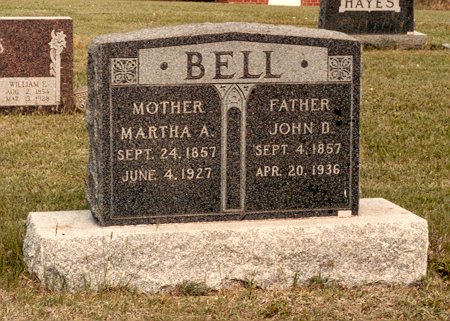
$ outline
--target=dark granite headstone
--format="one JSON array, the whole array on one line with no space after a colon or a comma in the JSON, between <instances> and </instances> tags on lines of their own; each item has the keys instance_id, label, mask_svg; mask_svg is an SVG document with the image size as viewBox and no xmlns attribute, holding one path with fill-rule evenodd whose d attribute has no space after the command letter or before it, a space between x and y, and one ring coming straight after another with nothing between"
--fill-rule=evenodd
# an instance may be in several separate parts
<instances>
[{"instance_id":1,"label":"dark granite headstone","mask_svg":"<svg viewBox=\"0 0 450 321\"><path fill-rule=\"evenodd\" d=\"M73 109L72 96L72 63L73 49L72 42L73 34L72 19L67 17L0 17L0 113L19 112L28 112L39 110L46 112L58 112L67 111Z\"/></svg>"},{"instance_id":2,"label":"dark granite headstone","mask_svg":"<svg viewBox=\"0 0 450 321\"><path fill-rule=\"evenodd\" d=\"M413 0L321 0L320 7L319 28L344 32L350 34L403 34L414 31L414 17Z\"/></svg>"},{"instance_id":3,"label":"dark granite headstone","mask_svg":"<svg viewBox=\"0 0 450 321\"><path fill-rule=\"evenodd\" d=\"M180 26L101 36L94 40L89 48L87 121L90 137L90 147L88 199L94 216L104 225L275 218L338 215L339 210L356 215L358 210L359 126L361 48L358 42L346 35L329 31L243 23L227 23Z\"/></svg>"}]
</instances>

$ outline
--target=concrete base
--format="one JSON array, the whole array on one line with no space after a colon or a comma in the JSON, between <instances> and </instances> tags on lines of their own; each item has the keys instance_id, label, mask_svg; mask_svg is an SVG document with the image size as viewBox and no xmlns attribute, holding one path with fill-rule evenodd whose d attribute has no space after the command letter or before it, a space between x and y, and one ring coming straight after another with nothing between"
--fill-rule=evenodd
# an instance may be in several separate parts
<instances>
[{"instance_id":1,"label":"concrete base","mask_svg":"<svg viewBox=\"0 0 450 321\"><path fill-rule=\"evenodd\" d=\"M185 281L202 282L214 289L227 287L235 281L252 283L263 288L285 288L317 278L351 286L377 282L407 284L418 281L426 275L428 239L428 228L425 220L402 208L383 199L362 199L360 203L360 216L341 217L179 224L99 227L93 219L89 211L37 212L29 214L24 245L24 259L29 271L37 276L43 284L55 289L77 290L127 286L143 292L160 292L171 288Z\"/></svg>"},{"instance_id":2,"label":"concrete base","mask_svg":"<svg viewBox=\"0 0 450 321\"><path fill-rule=\"evenodd\" d=\"M406 34L363 34L351 35L355 38L361 42L362 44L371 46L380 49L422 49L426 46L428 41L428 37L424 34L419 32L414 31Z\"/></svg>"}]
</instances>

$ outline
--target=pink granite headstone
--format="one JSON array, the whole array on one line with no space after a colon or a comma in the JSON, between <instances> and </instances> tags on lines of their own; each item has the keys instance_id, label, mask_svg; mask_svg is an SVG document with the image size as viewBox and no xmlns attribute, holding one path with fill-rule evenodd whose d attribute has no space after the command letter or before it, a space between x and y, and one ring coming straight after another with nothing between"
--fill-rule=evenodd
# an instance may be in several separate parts
<instances>
[{"instance_id":1,"label":"pink granite headstone","mask_svg":"<svg viewBox=\"0 0 450 321\"><path fill-rule=\"evenodd\" d=\"M73 110L72 88L73 60L73 28L72 19L68 17L0 17L0 113L6 113L15 112L26 113L38 110L46 112L61 112Z\"/></svg>"}]
</instances>

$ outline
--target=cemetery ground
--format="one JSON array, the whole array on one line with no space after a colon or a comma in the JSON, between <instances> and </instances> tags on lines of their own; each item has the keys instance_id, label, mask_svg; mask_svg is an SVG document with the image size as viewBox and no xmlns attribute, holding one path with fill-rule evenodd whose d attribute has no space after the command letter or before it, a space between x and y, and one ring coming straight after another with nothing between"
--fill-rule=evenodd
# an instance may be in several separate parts
<instances>
[{"instance_id":1,"label":"cemetery ground","mask_svg":"<svg viewBox=\"0 0 450 321\"><path fill-rule=\"evenodd\" d=\"M231 289L217 292L211 291L200 284L184 282L172 293L156 295L139 294L125 288L104 290L97 293L86 291L79 293L54 292L43 288L26 272L22 259L22 244L28 212L88 209L85 195L88 146L84 117L81 113L58 115L0 115L0 319L15 320L212 320L450 320L450 170L449 166L450 136L450 52L442 48L442 44L450 41L450 11L416 10L416 30L430 36L430 46L424 50L411 51L363 50L361 125L361 197L383 197L428 220L430 237L428 276L418 284L410 286L384 285L379 284L350 288L328 283L318 275L305 285L293 283L289 290L261 290L250 280ZM71 16L74 21L74 82L77 87L86 84L87 47L91 39L100 34L187 23L241 21L292 25L316 28L319 8L302 8L179 2L119 1L2 1L0 5L1 16Z\"/></svg>"}]
</instances>

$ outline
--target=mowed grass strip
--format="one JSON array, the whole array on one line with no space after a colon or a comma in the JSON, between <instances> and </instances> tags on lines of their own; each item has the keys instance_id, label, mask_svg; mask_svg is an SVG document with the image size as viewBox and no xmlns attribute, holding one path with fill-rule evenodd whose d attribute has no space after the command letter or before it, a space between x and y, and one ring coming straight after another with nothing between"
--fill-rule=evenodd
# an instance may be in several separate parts
<instances>
[{"instance_id":1,"label":"mowed grass strip","mask_svg":"<svg viewBox=\"0 0 450 321\"><path fill-rule=\"evenodd\" d=\"M450 257L450 182L449 160L450 84L448 76L450 72L450 58L448 52L442 51L395 51L391 52L377 51L363 52L363 98L361 116L361 159L362 197L384 197L426 218L429 222L431 243L429 257L431 261L448 262Z\"/></svg>"},{"instance_id":2,"label":"mowed grass strip","mask_svg":"<svg viewBox=\"0 0 450 321\"><path fill-rule=\"evenodd\" d=\"M335 285L327 286L319 283L286 290L260 290L253 288L239 288L215 292L201 296L178 296L169 294L149 295L136 293L123 289L110 289L98 293L86 292L72 294L64 292L51 292L38 289L31 280L22 279L18 290L0 290L0 318L4 320L69 320L73 321L84 320L168 320L172 321L199 320L321 320L362 320L366 321L393 320L402 320L407 321L416 320L437 321L448 320L450 313L448 303L450 299L450 289L448 283L425 280L421 285L408 287L400 286L366 286L354 288L343 288Z\"/></svg>"},{"instance_id":3,"label":"mowed grass strip","mask_svg":"<svg viewBox=\"0 0 450 321\"><path fill-rule=\"evenodd\" d=\"M22 256L22 242L25 230L25 221L28 212L88 208L85 199L85 184L87 157L87 134L82 115L41 115L37 114L32 116L0 116L0 123L0 234L0 284L14 281L23 269Z\"/></svg>"},{"instance_id":4,"label":"mowed grass strip","mask_svg":"<svg viewBox=\"0 0 450 321\"><path fill-rule=\"evenodd\" d=\"M88 142L83 115L0 116L0 319L11 320L69 319L82 320L263 320L442 320L449 319L450 211L449 125L450 121L450 54L441 48L450 33L450 11L416 11L416 30L426 33L432 38L429 50L413 51L370 50L363 53L361 129L361 185L363 197L384 197L427 219L430 226L429 277L419 285L412 287L392 287L372 286L349 289L318 284L285 291L241 289L212 293L207 296L143 295L124 290L114 290L97 293L68 294L42 291L25 275L21 251L27 213L34 211L86 209L85 188ZM242 21L317 27L318 8L300 8L206 3L139 1L17 1L1 0L0 5L2 16L43 16L60 15L74 17L74 77L76 86L85 85L87 48L90 41L98 34L185 23Z\"/></svg>"}]
</instances>

